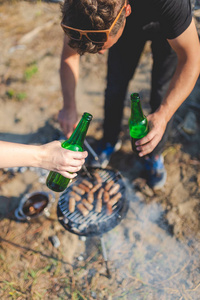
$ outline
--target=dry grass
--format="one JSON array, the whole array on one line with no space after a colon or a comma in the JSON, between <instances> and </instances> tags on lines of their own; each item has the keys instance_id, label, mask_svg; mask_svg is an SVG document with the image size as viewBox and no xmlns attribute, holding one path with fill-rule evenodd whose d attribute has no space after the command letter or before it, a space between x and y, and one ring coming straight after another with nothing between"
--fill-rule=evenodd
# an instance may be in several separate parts
<instances>
[{"instance_id":1,"label":"dry grass","mask_svg":"<svg viewBox=\"0 0 200 300\"><path fill-rule=\"evenodd\" d=\"M200 194L199 175L200 171L199 154L199 131L189 142L176 132L171 139L164 152L168 178L165 190L156 194L148 189L144 181L136 182L138 166L130 150L129 136L124 132L122 149L112 157L111 166L121 171L129 183L131 194L130 208L127 217L120 225L104 236L108 253L109 267L112 277L108 280L99 239L88 239L84 242L74 235L65 231L58 222L56 212L56 204L52 207L51 218L40 217L29 223L17 222L14 216L14 211L23 195L32 190L45 189L44 185L40 183L36 174L30 171L21 174L2 170L0 174L0 223L1 227L0 242L0 299L35 300L41 299L104 300L183 300L199 299L200 286L199 257L200 252L199 219L200 208L199 203ZM10 0L0 2L0 36L3 42L0 77L1 86L0 95L0 132L8 138L39 143L50 141L57 131L56 115L61 104L61 95L58 70L62 43L62 33L59 26L59 5L40 1L24 1ZM106 56L85 56L81 62L81 88L78 92L80 109L97 104L94 113L98 115L91 127L90 135L101 135L102 107L103 90L106 68L101 67L106 63ZM147 97L147 81L149 73L148 46L143 56L143 64L147 70L144 76L142 67L138 69L133 86L138 89ZM55 234L60 238L61 245L58 249L54 248L48 238ZM17 48L19 41L25 41L24 48ZM56 20L48 28L50 20ZM35 34L34 28L42 29ZM138 188L137 196L133 186Z\"/></svg>"}]
</instances>

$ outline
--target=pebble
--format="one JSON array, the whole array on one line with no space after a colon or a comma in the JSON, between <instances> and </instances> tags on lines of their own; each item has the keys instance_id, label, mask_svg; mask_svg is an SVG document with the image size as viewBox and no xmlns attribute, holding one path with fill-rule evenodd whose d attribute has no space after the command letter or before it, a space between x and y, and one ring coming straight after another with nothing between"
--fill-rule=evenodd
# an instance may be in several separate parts
<instances>
[{"instance_id":1,"label":"pebble","mask_svg":"<svg viewBox=\"0 0 200 300\"><path fill-rule=\"evenodd\" d=\"M83 261L84 259L85 258L81 255L79 255L77 259L79 260L77 261Z\"/></svg>"},{"instance_id":2,"label":"pebble","mask_svg":"<svg viewBox=\"0 0 200 300\"><path fill-rule=\"evenodd\" d=\"M50 237L49 238L49 239L54 247L57 248L60 246L60 242L59 238L55 235Z\"/></svg>"}]
</instances>

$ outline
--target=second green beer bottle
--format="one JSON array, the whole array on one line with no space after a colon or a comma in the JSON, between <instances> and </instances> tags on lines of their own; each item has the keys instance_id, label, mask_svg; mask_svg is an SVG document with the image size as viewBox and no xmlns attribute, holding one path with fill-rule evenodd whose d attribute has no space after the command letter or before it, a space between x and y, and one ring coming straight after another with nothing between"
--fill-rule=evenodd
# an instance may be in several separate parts
<instances>
[{"instance_id":1,"label":"second green beer bottle","mask_svg":"<svg viewBox=\"0 0 200 300\"><path fill-rule=\"evenodd\" d=\"M93 116L90 114L85 112L82 116L82 117L74 131L68 140L64 141L61 145L63 148L68 149L74 151L83 151L83 145L84 141L90 122L91 121ZM47 187L56 192L60 192L64 191L67 187L70 181L70 179L65 177L60 174L56 172L50 171L50 172L47 178L46 183Z\"/></svg>"},{"instance_id":2,"label":"second green beer bottle","mask_svg":"<svg viewBox=\"0 0 200 300\"><path fill-rule=\"evenodd\" d=\"M147 135L148 131L149 131L148 127L148 123L147 119L144 115L142 109L140 101L140 97L138 93L132 93L131 96L131 115L129 119L129 129L131 140L132 148L134 153L138 154L138 152L136 149L135 143L137 140L142 138Z\"/></svg>"}]
</instances>

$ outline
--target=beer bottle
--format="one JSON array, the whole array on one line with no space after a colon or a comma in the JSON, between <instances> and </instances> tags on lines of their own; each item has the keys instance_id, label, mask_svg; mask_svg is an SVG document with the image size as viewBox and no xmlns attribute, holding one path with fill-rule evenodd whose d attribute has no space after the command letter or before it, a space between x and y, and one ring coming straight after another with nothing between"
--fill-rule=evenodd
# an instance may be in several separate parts
<instances>
[{"instance_id":1,"label":"beer bottle","mask_svg":"<svg viewBox=\"0 0 200 300\"><path fill-rule=\"evenodd\" d=\"M88 128L93 116L90 114L85 112L82 116L82 117L77 126L68 140L64 141L61 145L63 148L68 149L74 151L83 151L83 144ZM61 192L65 190L70 181L70 179L65 177L60 174L56 172L50 171L50 172L47 178L46 183L47 187L56 192Z\"/></svg>"},{"instance_id":2,"label":"beer bottle","mask_svg":"<svg viewBox=\"0 0 200 300\"><path fill-rule=\"evenodd\" d=\"M144 115L142 109L140 101L140 97L138 93L132 93L131 96L131 115L129 119L129 129L131 140L132 148L134 153L138 155L138 151L136 149L135 143L137 140L142 138L147 135L148 131L148 123L147 119Z\"/></svg>"}]
</instances>

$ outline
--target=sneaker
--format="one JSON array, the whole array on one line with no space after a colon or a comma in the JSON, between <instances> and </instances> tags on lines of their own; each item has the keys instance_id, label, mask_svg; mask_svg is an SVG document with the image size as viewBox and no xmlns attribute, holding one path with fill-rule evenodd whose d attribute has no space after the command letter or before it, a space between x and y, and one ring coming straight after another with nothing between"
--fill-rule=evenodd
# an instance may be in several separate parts
<instances>
[{"instance_id":1,"label":"sneaker","mask_svg":"<svg viewBox=\"0 0 200 300\"><path fill-rule=\"evenodd\" d=\"M145 159L145 167L147 174L147 181L148 185L153 189L156 190L160 189L165 185L167 177L167 173L165 168L164 165L164 160L162 155L158 156L146 158Z\"/></svg>"},{"instance_id":2,"label":"sneaker","mask_svg":"<svg viewBox=\"0 0 200 300\"><path fill-rule=\"evenodd\" d=\"M89 164L94 167L99 167L106 168L110 161L110 159L113 153L119 150L121 150L120 149L122 145L122 141L120 140L119 139L115 145L112 145L109 143L104 144L102 140L101 140L99 141L98 142L97 149L94 151L96 152L98 156L98 160L92 159Z\"/></svg>"}]
</instances>

